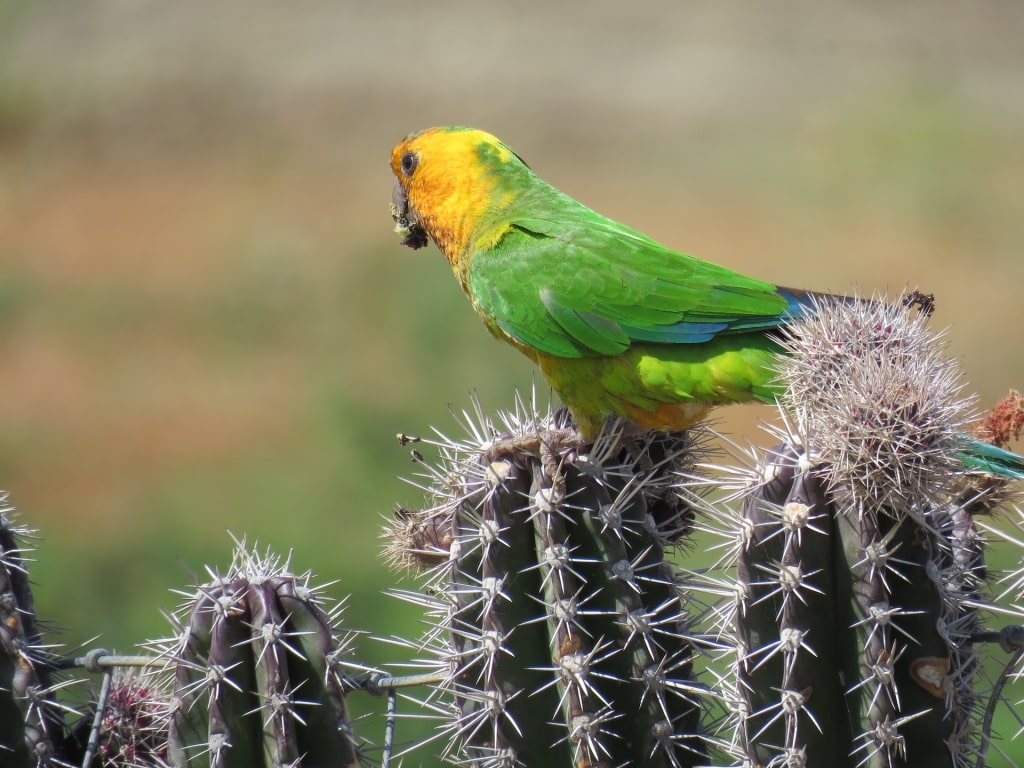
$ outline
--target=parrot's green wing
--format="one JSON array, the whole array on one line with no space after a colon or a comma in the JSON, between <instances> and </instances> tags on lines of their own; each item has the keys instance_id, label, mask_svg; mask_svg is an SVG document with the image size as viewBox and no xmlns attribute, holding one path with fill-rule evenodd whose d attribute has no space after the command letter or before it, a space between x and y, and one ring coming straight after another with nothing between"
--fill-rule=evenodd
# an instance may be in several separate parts
<instances>
[{"instance_id":1,"label":"parrot's green wing","mask_svg":"<svg viewBox=\"0 0 1024 768\"><path fill-rule=\"evenodd\" d=\"M719 335L774 328L798 315L807 297L671 250L637 232L586 210L584 215L558 220L519 218L494 248L474 254L470 269L470 287L478 306L506 333L527 346L558 358L619 354L635 343L684 344L705 342Z\"/></svg>"}]
</instances>

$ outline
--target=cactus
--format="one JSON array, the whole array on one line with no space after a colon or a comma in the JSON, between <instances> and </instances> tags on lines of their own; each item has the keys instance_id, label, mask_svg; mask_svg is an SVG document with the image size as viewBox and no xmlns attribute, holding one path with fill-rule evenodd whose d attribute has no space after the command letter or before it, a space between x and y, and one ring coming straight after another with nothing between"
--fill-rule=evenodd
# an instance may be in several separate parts
<instances>
[{"instance_id":1,"label":"cactus","mask_svg":"<svg viewBox=\"0 0 1024 768\"><path fill-rule=\"evenodd\" d=\"M4 768L99 766L106 768L139 768L259 766L337 766L347 768L362 765L361 749L352 731L345 695L359 684L346 672L353 636L336 631L343 605L329 603L311 583L311 574L293 574L287 562L238 542L231 567L221 576L210 569L210 581L187 593L182 609L172 618L176 630L172 638L143 644L156 652L145 656L115 656L98 648L79 658L60 658L40 646L20 540L30 531L15 527L0 513L0 676L0 765ZM56 698L55 671L74 667L105 676L96 699L81 713ZM68 728L63 713L73 714L75 722Z\"/></svg>"},{"instance_id":2,"label":"cactus","mask_svg":"<svg viewBox=\"0 0 1024 768\"><path fill-rule=\"evenodd\" d=\"M772 480L754 488L742 508L749 535L740 554L741 604L738 609L740 691L747 692L747 716L740 722L744 751L752 762L794 765L842 764L850 758L867 765L905 764L952 765L964 751L975 661L967 639L976 627L981 554L959 498L962 479L956 454L956 436L966 425L951 366L904 311L876 301L857 312L826 312L803 324L790 342L794 354L782 371L792 411L808 436L776 450L765 467Z\"/></svg>"},{"instance_id":3,"label":"cactus","mask_svg":"<svg viewBox=\"0 0 1024 768\"><path fill-rule=\"evenodd\" d=\"M750 493L742 510L747 533L739 557L740 599L736 607L738 696L744 704L737 719L743 752L753 764L810 765L844 765L852 756L855 765L956 765L971 751L971 715L975 702L972 679L978 664L971 638L977 633L982 561L980 547L961 508L928 509L930 524L917 523L904 507L873 513L839 507L815 467L800 468L806 457L780 445L766 469L772 480Z\"/></svg>"},{"instance_id":4,"label":"cactus","mask_svg":"<svg viewBox=\"0 0 1024 768\"><path fill-rule=\"evenodd\" d=\"M311 574L292 574L288 562L238 543L231 567L223 575L210 571L211 580L190 593L176 617L180 632L166 644L175 669L175 704L169 728L169 761L176 766L209 766L213 768L302 765L351 767L360 765L360 751L352 730L345 697L353 685L345 671L351 637L339 638L335 631L342 605L327 609L316 588L310 586Z\"/></svg>"},{"instance_id":5,"label":"cactus","mask_svg":"<svg viewBox=\"0 0 1024 768\"><path fill-rule=\"evenodd\" d=\"M92 717L85 717L79 722L82 728L91 727L93 740L89 748L99 766L114 768L129 766L133 768L166 768L168 753L167 735L173 701L167 676L159 674L141 673L126 667L116 667L110 673L92 712ZM98 657L95 651L90 658Z\"/></svg>"},{"instance_id":6,"label":"cactus","mask_svg":"<svg viewBox=\"0 0 1024 768\"><path fill-rule=\"evenodd\" d=\"M733 529L738 583L733 604L727 608L736 655L732 680L733 718L738 756L752 765L960 766L984 759L987 735L980 707L987 694L976 679L981 664L984 612L992 607L985 595L984 541L975 520L1006 500L1006 484L966 470L959 455L973 416L954 362L944 357L941 335L927 331L925 315L876 301L852 306L828 306L795 329L779 374L786 388L781 410L793 427L781 430L784 442L763 455L737 497L743 501ZM1019 623L1024 612L1014 607L1001 612Z\"/></svg>"},{"instance_id":7,"label":"cactus","mask_svg":"<svg viewBox=\"0 0 1024 768\"><path fill-rule=\"evenodd\" d=\"M615 422L594 445L583 444L564 413L519 403L515 413L489 419L479 410L461 417L465 438L410 439L429 501L422 510L399 510L387 533L394 563L419 571L423 589L394 593L427 610L425 636L405 641L429 675L385 676L352 661L352 636L337 629L341 610L284 560L238 542L231 567L185 593L172 638L149 644L150 655L121 658L96 648L80 659L61 658L43 640L33 609L24 554L29 530L12 525L7 506L0 507L0 768L227 766L358 766L364 763L346 702L351 691L390 692L383 765L390 765L397 687L428 684L422 708L443 715L437 734L445 759L458 764L491 768L743 765L751 768L983 766L995 747L993 715L1024 658L1024 563L997 583L986 561L988 541L1002 541L1021 553L1024 521L1011 485L962 464L974 417L955 366L921 315L877 301L826 307L794 330L782 368L781 425L768 428L779 444L767 451L730 449L738 461L711 461L710 428L641 437ZM1013 393L973 432L1003 446L1024 427L1022 397ZM104 677L95 701L80 710L59 701L65 670L76 667ZM421 455L423 445L441 454L433 464Z\"/></svg>"},{"instance_id":8,"label":"cactus","mask_svg":"<svg viewBox=\"0 0 1024 768\"><path fill-rule=\"evenodd\" d=\"M52 649L44 644L35 611L26 562L26 543L35 533L24 526L14 525L10 515L14 510L6 504L6 494L0 493L0 766L38 765L43 766L59 765L65 754L66 727L63 708L55 699L57 685L50 663Z\"/></svg>"},{"instance_id":9,"label":"cactus","mask_svg":"<svg viewBox=\"0 0 1024 768\"><path fill-rule=\"evenodd\" d=\"M416 646L430 649L428 659L444 676L434 695L446 697L445 755L466 765L687 766L707 763L710 737L699 720L710 693L694 681L694 662L700 640L691 634L685 596L665 554L690 528L690 511L673 490L677 474L694 453L687 435L666 435L630 441L619 432L607 433L586 455L578 451L578 438L561 416L522 415L496 426L483 417L469 442L440 441L445 461L430 470L435 503L418 513L402 512L392 529L392 554L399 562L425 564L426 594L404 593L405 598L427 606L436 624Z\"/></svg>"}]
</instances>

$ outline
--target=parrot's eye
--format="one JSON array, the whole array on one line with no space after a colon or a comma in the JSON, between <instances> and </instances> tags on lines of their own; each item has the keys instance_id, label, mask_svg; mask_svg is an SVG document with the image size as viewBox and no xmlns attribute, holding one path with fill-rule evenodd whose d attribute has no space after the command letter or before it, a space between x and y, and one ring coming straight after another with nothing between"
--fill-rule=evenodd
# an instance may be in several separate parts
<instances>
[{"instance_id":1,"label":"parrot's eye","mask_svg":"<svg viewBox=\"0 0 1024 768\"><path fill-rule=\"evenodd\" d=\"M410 176L415 170L418 164L418 158L416 154L410 151L406 151L401 158L401 170L405 176Z\"/></svg>"}]
</instances>

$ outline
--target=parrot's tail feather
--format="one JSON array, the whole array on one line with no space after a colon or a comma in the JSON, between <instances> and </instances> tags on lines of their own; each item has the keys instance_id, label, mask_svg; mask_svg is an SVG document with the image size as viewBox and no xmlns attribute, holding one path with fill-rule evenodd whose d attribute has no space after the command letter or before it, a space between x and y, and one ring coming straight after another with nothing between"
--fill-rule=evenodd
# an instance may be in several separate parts
<instances>
[{"instance_id":1,"label":"parrot's tail feather","mask_svg":"<svg viewBox=\"0 0 1024 768\"><path fill-rule=\"evenodd\" d=\"M1024 479L1024 457L980 440L973 439L968 442L961 453L964 466L969 469L982 471L1000 477L1011 479Z\"/></svg>"}]
</instances>

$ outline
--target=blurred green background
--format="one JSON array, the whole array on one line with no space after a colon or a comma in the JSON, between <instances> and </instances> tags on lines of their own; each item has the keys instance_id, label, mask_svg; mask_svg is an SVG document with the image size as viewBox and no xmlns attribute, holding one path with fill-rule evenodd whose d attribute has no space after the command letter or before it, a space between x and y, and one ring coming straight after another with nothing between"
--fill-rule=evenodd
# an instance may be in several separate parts
<instances>
[{"instance_id":1,"label":"blurred green background","mask_svg":"<svg viewBox=\"0 0 1024 768\"><path fill-rule=\"evenodd\" d=\"M0 0L0 486L44 539L33 570L40 613L59 622L70 645L95 636L119 650L167 631L160 612L205 564L227 565L231 531L270 546L351 596L348 620L381 635L418 633L416 612L378 593L398 580L381 562L379 530L395 504L418 505L420 494L396 478L415 471L393 435L453 428L447 404L462 409L475 389L489 410L505 407L534 380L528 362L487 337L435 248L414 252L399 246L389 215L389 149L406 133L436 124L468 123L497 133L549 181L592 206L682 250L780 283L823 290L895 293L910 285L938 295L937 325L950 325L949 344L984 406L1024 381L1021 293L1024 276L1024 4L1017 2L672 2L510 3L221 0L216 3L145 0ZM725 430L758 441L756 422L768 409L736 408L723 415ZM395 649L364 639L360 655L374 663L396 659Z\"/></svg>"}]
</instances>

